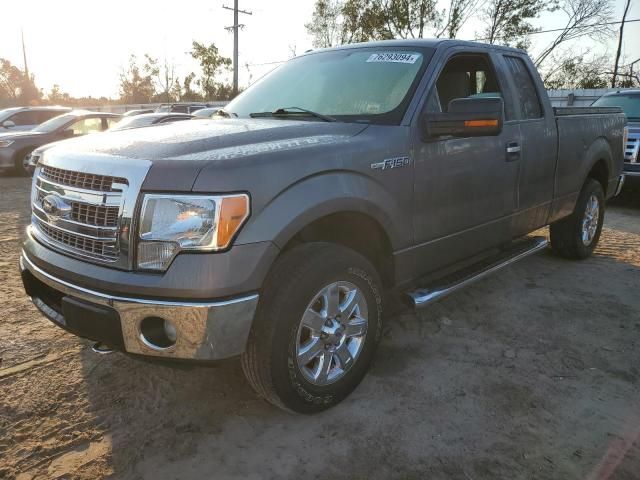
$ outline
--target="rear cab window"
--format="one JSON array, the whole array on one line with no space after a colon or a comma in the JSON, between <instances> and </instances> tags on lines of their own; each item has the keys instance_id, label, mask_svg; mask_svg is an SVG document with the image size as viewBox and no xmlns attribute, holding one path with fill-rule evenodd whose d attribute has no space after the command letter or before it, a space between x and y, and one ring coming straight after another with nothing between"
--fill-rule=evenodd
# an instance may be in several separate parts
<instances>
[{"instance_id":1,"label":"rear cab window","mask_svg":"<svg viewBox=\"0 0 640 480\"><path fill-rule=\"evenodd\" d=\"M538 93L532 76L527 65L522 58L511 55L503 55L508 69L513 79L513 82L516 87L516 95L519 101L521 115L521 119L525 120L530 119L538 119L543 117L543 111Z\"/></svg>"}]
</instances>

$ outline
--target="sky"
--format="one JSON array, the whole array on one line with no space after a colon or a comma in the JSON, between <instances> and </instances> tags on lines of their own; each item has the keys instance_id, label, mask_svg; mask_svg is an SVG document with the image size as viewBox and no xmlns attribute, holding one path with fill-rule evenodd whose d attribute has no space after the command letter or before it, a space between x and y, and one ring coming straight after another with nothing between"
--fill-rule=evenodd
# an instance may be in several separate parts
<instances>
[{"instance_id":1,"label":"sky","mask_svg":"<svg viewBox=\"0 0 640 480\"><path fill-rule=\"evenodd\" d=\"M22 68L23 64L20 31L24 31L29 70L36 76L36 84L47 93L55 83L73 96L118 97L119 74L126 65L130 54L142 56L146 53L174 64L181 77L192 71L197 71L197 66L188 54L193 40L206 43L214 42L223 55L231 57L233 52L233 35L223 28L233 24L233 13L221 6L233 6L233 0L108 0L100 2L81 0L1 0L3 25L0 31L0 58L5 58ZM283 61L312 48L312 41L304 26L311 18L315 0L240 0L240 9L251 11L252 15L240 15L240 22L246 26L240 33L239 58L239 84L244 87L278 65L271 62ZM640 58L640 22L625 26L623 57L626 63ZM616 38L602 44L585 38L574 46L577 51L614 54ZM563 16L559 13L546 13L536 24L544 29L562 27ZM482 26L476 19L471 19L461 30L459 38L475 39ZM627 19L640 18L640 0L633 0ZM551 34L534 35L534 50L551 40ZM615 20L621 18L624 0L613 0L615 4Z\"/></svg>"}]
</instances>

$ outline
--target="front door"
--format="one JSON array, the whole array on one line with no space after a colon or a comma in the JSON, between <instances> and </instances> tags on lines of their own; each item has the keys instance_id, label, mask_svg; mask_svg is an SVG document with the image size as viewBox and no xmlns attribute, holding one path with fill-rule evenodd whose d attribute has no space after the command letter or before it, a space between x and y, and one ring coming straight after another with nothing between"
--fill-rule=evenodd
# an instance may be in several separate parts
<instances>
[{"instance_id":1,"label":"front door","mask_svg":"<svg viewBox=\"0 0 640 480\"><path fill-rule=\"evenodd\" d=\"M507 88L499 82L491 57L483 53L467 52L455 52L445 62L428 97L425 108L426 112L447 112L450 101L459 98L489 96L503 98L505 105L505 120L502 132L496 136L457 138L451 137L429 138L416 138L413 157L415 162L414 197L414 230L416 243L414 260L423 272L433 271L474 255L511 239L510 217L517 209L517 199L519 156L515 147L521 143L519 125L510 121L513 115L513 101L505 92Z\"/></svg>"}]
</instances>

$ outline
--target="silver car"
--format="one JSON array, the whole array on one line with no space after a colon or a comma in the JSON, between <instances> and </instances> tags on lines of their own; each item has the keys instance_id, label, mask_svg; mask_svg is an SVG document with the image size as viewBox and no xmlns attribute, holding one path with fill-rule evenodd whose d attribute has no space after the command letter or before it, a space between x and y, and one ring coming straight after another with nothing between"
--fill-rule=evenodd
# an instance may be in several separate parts
<instances>
[{"instance_id":1,"label":"silver car","mask_svg":"<svg viewBox=\"0 0 640 480\"><path fill-rule=\"evenodd\" d=\"M53 107L44 106L42 107L16 107L0 110L0 133L7 133L19 131L27 131L32 129L44 122L49 120L64 113L70 112L71 108L57 106Z\"/></svg>"}]
</instances>

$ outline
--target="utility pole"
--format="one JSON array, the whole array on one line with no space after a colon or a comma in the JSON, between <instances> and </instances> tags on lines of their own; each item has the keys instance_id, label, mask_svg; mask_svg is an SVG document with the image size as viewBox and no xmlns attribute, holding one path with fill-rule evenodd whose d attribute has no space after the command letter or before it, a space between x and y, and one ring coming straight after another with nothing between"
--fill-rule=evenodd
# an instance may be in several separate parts
<instances>
[{"instance_id":1,"label":"utility pole","mask_svg":"<svg viewBox=\"0 0 640 480\"><path fill-rule=\"evenodd\" d=\"M234 70L233 75L233 92L235 96L238 92L238 73L239 69L238 60L238 43L239 30L246 26L238 23L240 13L248 15L252 15L251 12L239 9L238 0L234 0L234 7L223 6L222 8L234 11L234 25L226 28L226 30L234 32L234 42L233 65Z\"/></svg>"},{"instance_id":2,"label":"utility pole","mask_svg":"<svg viewBox=\"0 0 640 480\"><path fill-rule=\"evenodd\" d=\"M23 50L24 70L25 76L28 82L29 78L30 80L27 62L26 49L24 40L24 36L23 29L21 29L22 50Z\"/></svg>"},{"instance_id":3,"label":"utility pole","mask_svg":"<svg viewBox=\"0 0 640 480\"><path fill-rule=\"evenodd\" d=\"M618 72L619 61L621 53L623 38L623 34L626 17L629 9L631 0L627 0L623 15L619 33L618 45L617 49L611 86L611 87L615 89Z\"/></svg>"}]
</instances>

